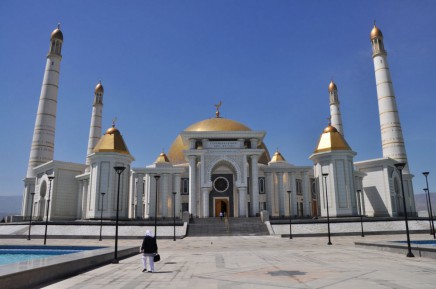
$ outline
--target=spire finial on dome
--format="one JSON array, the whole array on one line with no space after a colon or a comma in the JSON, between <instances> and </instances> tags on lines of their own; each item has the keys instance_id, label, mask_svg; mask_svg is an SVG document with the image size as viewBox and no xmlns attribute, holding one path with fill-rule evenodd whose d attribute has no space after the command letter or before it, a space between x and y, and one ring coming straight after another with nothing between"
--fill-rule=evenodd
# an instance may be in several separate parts
<instances>
[{"instance_id":1,"label":"spire finial on dome","mask_svg":"<svg viewBox=\"0 0 436 289\"><path fill-rule=\"evenodd\" d=\"M222 101L220 100L221 101L217 104L214 104L214 105L216 108L216 113L215 111L216 117L216 118L220 118L220 114L219 109L221 106L222 105Z\"/></svg>"},{"instance_id":2,"label":"spire finial on dome","mask_svg":"<svg viewBox=\"0 0 436 289\"><path fill-rule=\"evenodd\" d=\"M113 117L115 118L112 120L112 127L115 128L115 124L117 120L117 117Z\"/></svg>"},{"instance_id":3,"label":"spire finial on dome","mask_svg":"<svg viewBox=\"0 0 436 289\"><path fill-rule=\"evenodd\" d=\"M57 29L60 29L61 24L62 23L58 22Z\"/></svg>"},{"instance_id":4,"label":"spire finial on dome","mask_svg":"<svg viewBox=\"0 0 436 289\"><path fill-rule=\"evenodd\" d=\"M331 116L327 117L328 122L328 126L331 126Z\"/></svg>"}]
</instances>

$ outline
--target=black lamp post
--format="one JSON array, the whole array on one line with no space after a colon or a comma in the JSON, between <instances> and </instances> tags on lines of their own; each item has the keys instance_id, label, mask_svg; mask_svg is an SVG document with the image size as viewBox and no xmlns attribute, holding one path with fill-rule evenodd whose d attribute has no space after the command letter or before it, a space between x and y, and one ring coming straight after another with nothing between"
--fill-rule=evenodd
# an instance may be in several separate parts
<instances>
[{"instance_id":1,"label":"black lamp post","mask_svg":"<svg viewBox=\"0 0 436 289\"><path fill-rule=\"evenodd\" d=\"M408 224L408 218L406 204L404 188L403 182L402 171L406 165L406 163L398 163L394 166L398 169L400 173L400 177L402 193L403 200L403 204L405 219L406 230L407 238L408 250L407 257L414 257L414 255L411 251L411 247L410 240Z\"/></svg>"},{"instance_id":2,"label":"black lamp post","mask_svg":"<svg viewBox=\"0 0 436 289\"><path fill-rule=\"evenodd\" d=\"M363 209L362 198L362 194L361 190L357 190L357 194L359 199L359 209L360 213L361 229L361 237L366 237L364 236L363 225Z\"/></svg>"},{"instance_id":3,"label":"black lamp post","mask_svg":"<svg viewBox=\"0 0 436 289\"><path fill-rule=\"evenodd\" d=\"M32 221L33 209L34 198L35 192L33 192L35 191L31 192L32 197L31 206L30 218L29 225L29 229L28 236L27 240L32 240L30 239L31 225Z\"/></svg>"},{"instance_id":4,"label":"black lamp post","mask_svg":"<svg viewBox=\"0 0 436 289\"><path fill-rule=\"evenodd\" d=\"M287 192L289 195L289 223L290 221L289 226L289 230L290 234L289 239L290 239L294 238L292 236L292 224L291 207L291 196L292 192L293 191L289 190Z\"/></svg>"},{"instance_id":5,"label":"black lamp post","mask_svg":"<svg viewBox=\"0 0 436 289\"><path fill-rule=\"evenodd\" d=\"M328 232L328 245L332 245L331 241L330 230L329 213L328 195L327 190L327 183L326 179L328 175L328 173L323 173L322 176L324 177L325 189L326 206L327 210L327 214Z\"/></svg>"},{"instance_id":6,"label":"black lamp post","mask_svg":"<svg viewBox=\"0 0 436 289\"><path fill-rule=\"evenodd\" d=\"M120 185L120 177L121 173L125 170L126 167L122 166L115 166L114 169L118 175L118 181L117 200L116 218L116 222L115 241L115 246L114 259L112 263L117 264L119 263L119 260L117 258L118 237L118 231L119 211L119 205Z\"/></svg>"},{"instance_id":7,"label":"black lamp post","mask_svg":"<svg viewBox=\"0 0 436 289\"><path fill-rule=\"evenodd\" d=\"M102 241L102 221L103 213L104 205L103 201L104 203L104 198L105 192L101 192L102 205L101 206L101 217L100 228L100 232L99 241Z\"/></svg>"},{"instance_id":8,"label":"black lamp post","mask_svg":"<svg viewBox=\"0 0 436 289\"><path fill-rule=\"evenodd\" d=\"M424 177L425 175L426 181L426 190L428 197L429 218L431 225L430 231L434 238L435 240L436 238L434 224L432 207L430 193L428 183L428 178L429 172L423 172Z\"/></svg>"},{"instance_id":9,"label":"black lamp post","mask_svg":"<svg viewBox=\"0 0 436 289\"><path fill-rule=\"evenodd\" d=\"M155 229L154 230L154 237L157 238L157 219L158 201L158 181L160 177L160 175L156 175L154 176L156 185L155 196L155 210L154 225Z\"/></svg>"},{"instance_id":10,"label":"black lamp post","mask_svg":"<svg viewBox=\"0 0 436 289\"><path fill-rule=\"evenodd\" d=\"M176 203L175 205L175 199L177 192L173 192L172 195L173 193L173 224L174 228L173 241L176 241L176 216L175 212L176 213L175 207Z\"/></svg>"},{"instance_id":11,"label":"black lamp post","mask_svg":"<svg viewBox=\"0 0 436 289\"><path fill-rule=\"evenodd\" d=\"M46 219L45 230L44 241L44 245L46 245L47 230L48 222L49 208L50 204L51 188L52 182L54 178L54 176L48 176L49 182L49 194L47 202Z\"/></svg>"}]
</instances>

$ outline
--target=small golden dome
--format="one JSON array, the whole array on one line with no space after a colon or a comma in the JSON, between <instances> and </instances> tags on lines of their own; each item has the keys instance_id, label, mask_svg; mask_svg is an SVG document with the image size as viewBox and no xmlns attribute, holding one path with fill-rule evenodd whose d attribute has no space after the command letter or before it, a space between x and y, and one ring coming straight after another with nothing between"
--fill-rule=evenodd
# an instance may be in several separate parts
<instances>
[{"instance_id":1,"label":"small golden dome","mask_svg":"<svg viewBox=\"0 0 436 289\"><path fill-rule=\"evenodd\" d=\"M170 162L167 156L163 151L161 154L160 152L160 154L154 163L170 163Z\"/></svg>"},{"instance_id":2,"label":"small golden dome","mask_svg":"<svg viewBox=\"0 0 436 289\"><path fill-rule=\"evenodd\" d=\"M95 145L94 150L95 153L102 152L113 152L130 155L130 154L124 141L119 130L112 126L111 128L107 129L106 133L102 136L98 143Z\"/></svg>"},{"instance_id":3,"label":"small golden dome","mask_svg":"<svg viewBox=\"0 0 436 289\"><path fill-rule=\"evenodd\" d=\"M63 34L60 29L60 27L58 24L58 28L55 29L51 34L51 40L55 39L59 39L59 40L63 41Z\"/></svg>"},{"instance_id":4,"label":"small golden dome","mask_svg":"<svg viewBox=\"0 0 436 289\"><path fill-rule=\"evenodd\" d=\"M245 131L251 131L251 129L241 123L230 119L224 118L211 118L196 123L188 127L184 131ZM168 156L172 164L179 164L186 163L185 157L183 151L189 148L183 144L182 136L178 135L174 141L169 151L168 152ZM259 159L259 163L268 164L270 157L269 153L264 143L261 143L259 148L264 149L264 152Z\"/></svg>"},{"instance_id":5,"label":"small golden dome","mask_svg":"<svg viewBox=\"0 0 436 289\"><path fill-rule=\"evenodd\" d=\"M272 158L270 163L282 162L286 161L280 152L277 150Z\"/></svg>"},{"instance_id":6,"label":"small golden dome","mask_svg":"<svg viewBox=\"0 0 436 289\"><path fill-rule=\"evenodd\" d=\"M323 133L336 132L338 132L336 128L330 125L329 125L324 129Z\"/></svg>"},{"instance_id":7,"label":"small golden dome","mask_svg":"<svg viewBox=\"0 0 436 289\"><path fill-rule=\"evenodd\" d=\"M383 36L381 31L374 23L374 26L372 30L371 29L370 37L371 41L376 38L380 38L383 39Z\"/></svg>"},{"instance_id":8,"label":"small golden dome","mask_svg":"<svg viewBox=\"0 0 436 289\"><path fill-rule=\"evenodd\" d=\"M95 90L94 92L97 93L104 93L104 89L101 83L101 81L96 85Z\"/></svg>"},{"instance_id":9,"label":"small golden dome","mask_svg":"<svg viewBox=\"0 0 436 289\"><path fill-rule=\"evenodd\" d=\"M329 85L328 87L328 91L331 92L335 91L336 89L337 91L337 87L336 84L332 81L334 80L332 80Z\"/></svg>"},{"instance_id":10,"label":"small golden dome","mask_svg":"<svg viewBox=\"0 0 436 289\"><path fill-rule=\"evenodd\" d=\"M324 130L319 139L318 144L314 152L315 153L325 152L339 150L351 150L350 146L348 144L342 134L338 132L336 128L330 125L328 125Z\"/></svg>"}]
</instances>

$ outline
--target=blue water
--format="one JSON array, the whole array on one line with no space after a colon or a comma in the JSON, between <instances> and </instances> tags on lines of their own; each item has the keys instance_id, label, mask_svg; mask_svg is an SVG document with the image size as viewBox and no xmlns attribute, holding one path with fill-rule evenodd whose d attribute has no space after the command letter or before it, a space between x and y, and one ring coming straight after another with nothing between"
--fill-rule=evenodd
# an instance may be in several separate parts
<instances>
[{"instance_id":1,"label":"blue water","mask_svg":"<svg viewBox=\"0 0 436 289\"><path fill-rule=\"evenodd\" d=\"M436 246L436 240L419 240L415 241L411 241L410 243L412 244L423 245L427 245ZM397 243L407 243L407 241L394 241Z\"/></svg>"},{"instance_id":2,"label":"blue water","mask_svg":"<svg viewBox=\"0 0 436 289\"><path fill-rule=\"evenodd\" d=\"M78 246L0 246L0 265L2 265L20 262L36 259L45 258L62 255L70 254L84 251L88 250L92 250L99 249L104 247Z\"/></svg>"}]
</instances>

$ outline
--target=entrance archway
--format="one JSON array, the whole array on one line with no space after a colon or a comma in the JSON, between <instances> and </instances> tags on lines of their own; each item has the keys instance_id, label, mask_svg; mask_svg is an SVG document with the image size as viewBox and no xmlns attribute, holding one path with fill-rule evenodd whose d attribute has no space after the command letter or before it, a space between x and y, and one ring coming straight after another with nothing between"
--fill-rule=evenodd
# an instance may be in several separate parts
<instances>
[{"instance_id":1,"label":"entrance archway","mask_svg":"<svg viewBox=\"0 0 436 289\"><path fill-rule=\"evenodd\" d=\"M227 198L214 198L214 213L215 211L214 217L218 217L220 216L220 212L223 212L224 216L229 216L229 199Z\"/></svg>"}]
</instances>

